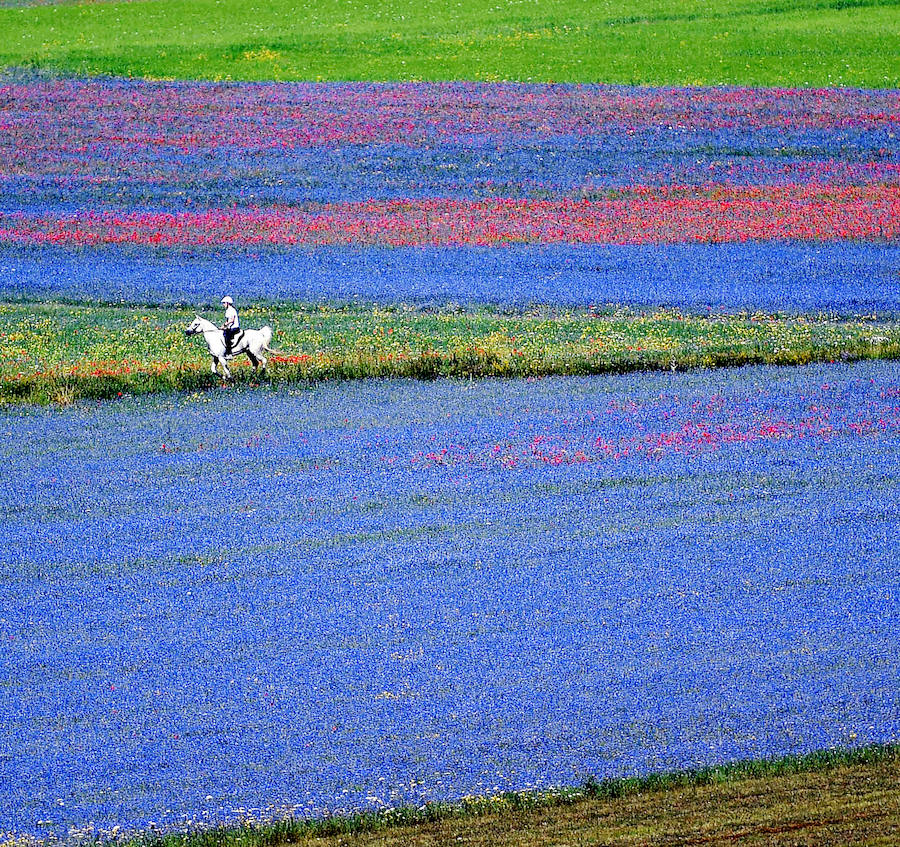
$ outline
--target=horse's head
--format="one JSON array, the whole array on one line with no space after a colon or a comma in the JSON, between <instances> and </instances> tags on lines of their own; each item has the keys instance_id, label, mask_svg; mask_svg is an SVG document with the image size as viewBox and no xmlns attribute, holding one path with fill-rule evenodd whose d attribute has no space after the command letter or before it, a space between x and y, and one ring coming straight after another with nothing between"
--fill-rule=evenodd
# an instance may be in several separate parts
<instances>
[{"instance_id":1,"label":"horse's head","mask_svg":"<svg viewBox=\"0 0 900 847\"><path fill-rule=\"evenodd\" d=\"M202 328L201 319L199 316L195 316L195 319L191 323L185 330L186 336L190 336L202 332Z\"/></svg>"}]
</instances>

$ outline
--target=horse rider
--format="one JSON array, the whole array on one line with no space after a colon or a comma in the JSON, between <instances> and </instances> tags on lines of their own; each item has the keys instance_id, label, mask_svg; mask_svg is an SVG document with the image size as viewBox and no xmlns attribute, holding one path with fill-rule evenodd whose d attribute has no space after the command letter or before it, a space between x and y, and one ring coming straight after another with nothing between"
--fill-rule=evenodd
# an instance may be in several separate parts
<instances>
[{"instance_id":1,"label":"horse rider","mask_svg":"<svg viewBox=\"0 0 900 847\"><path fill-rule=\"evenodd\" d=\"M240 330L239 317L232 298L227 295L222 298L221 303L225 308L225 320L222 328L226 347L226 355L231 353L233 340Z\"/></svg>"}]
</instances>

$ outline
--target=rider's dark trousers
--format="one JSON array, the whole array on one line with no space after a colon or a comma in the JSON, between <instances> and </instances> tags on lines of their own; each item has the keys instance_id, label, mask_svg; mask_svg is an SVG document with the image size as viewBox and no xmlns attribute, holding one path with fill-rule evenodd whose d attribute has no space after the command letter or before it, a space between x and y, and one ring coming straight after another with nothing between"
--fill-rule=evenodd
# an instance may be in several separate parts
<instances>
[{"instance_id":1,"label":"rider's dark trousers","mask_svg":"<svg viewBox=\"0 0 900 847\"><path fill-rule=\"evenodd\" d=\"M232 348L232 343L234 338L238 333L240 329L234 328L225 328L223 331L226 348L226 352L230 352Z\"/></svg>"}]
</instances>

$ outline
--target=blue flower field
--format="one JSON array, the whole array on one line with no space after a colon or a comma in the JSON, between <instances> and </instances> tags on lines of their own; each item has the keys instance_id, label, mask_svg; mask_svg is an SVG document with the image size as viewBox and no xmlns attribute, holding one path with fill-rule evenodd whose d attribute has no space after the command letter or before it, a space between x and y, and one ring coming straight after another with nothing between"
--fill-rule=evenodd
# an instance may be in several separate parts
<instances>
[{"instance_id":1,"label":"blue flower field","mask_svg":"<svg viewBox=\"0 0 900 847\"><path fill-rule=\"evenodd\" d=\"M35 39L34 67L0 74L0 464L0 847L124 837L219 824L382 809L759 758L900 741L900 530L900 295L900 90L840 87L775 87L670 85L455 82L215 82L54 76ZM223 294L237 301L246 327L273 325L272 380L242 367L234 382L220 381L176 306L218 317ZM809 366L683 371L701 364L823 361ZM585 377L570 374L624 367L666 368L658 373ZM827 13L862 20L874 9L842 1ZM468 374L522 373L521 380L423 379ZM326 376L422 375L422 382ZM682 8L660 25L695 26ZM731 5L714 26L751 16ZM45 3L48 22L69 13ZM233 59L255 55L242 40Z\"/></svg>"},{"instance_id":2,"label":"blue flower field","mask_svg":"<svg viewBox=\"0 0 900 847\"><path fill-rule=\"evenodd\" d=\"M870 363L521 381L360 382L155 397L59 409L5 409L0 416L0 454L5 480L0 499L0 714L0 819L10 832L62 838L422 802L816 749L898 740L900 586L896 565L900 455L900 364Z\"/></svg>"},{"instance_id":3,"label":"blue flower field","mask_svg":"<svg viewBox=\"0 0 900 847\"><path fill-rule=\"evenodd\" d=\"M781 241L775 244L550 246L491 248L336 248L255 252L239 249L198 252L171 250L26 248L0 249L0 298L5 301L49 300L152 304L187 304L216 309L223 289L240 291L243 301L435 306L454 305L525 308L535 305L573 307L622 305L651 310L666 306L686 311L763 311L769 313L827 313L842 316L873 314L890 319L900 314L900 285L897 277L900 249L896 243L846 242L808 244Z\"/></svg>"}]
</instances>

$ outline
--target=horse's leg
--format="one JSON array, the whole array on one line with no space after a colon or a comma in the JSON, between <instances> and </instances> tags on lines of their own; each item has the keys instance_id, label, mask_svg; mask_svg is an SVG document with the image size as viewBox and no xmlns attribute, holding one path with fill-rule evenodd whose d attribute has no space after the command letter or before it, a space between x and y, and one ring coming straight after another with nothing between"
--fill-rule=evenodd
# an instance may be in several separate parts
<instances>
[{"instance_id":1,"label":"horse's leg","mask_svg":"<svg viewBox=\"0 0 900 847\"><path fill-rule=\"evenodd\" d=\"M220 360L222 366L223 372L223 379L231 379L231 373L226 363L224 355Z\"/></svg>"},{"instance_id":2,"label":"horse's leg","mask_svg":"<svg viewBox=\"0 0 900 847\"><path fill-rule=\"evenodd\" d=\"M267 364L267 358L263 355L266 349L264 344L254 351L248 349L247 354L256 369L265 372Z\"/></svg>"},{"instance_id":3,"label":"horse's leg","mask_svg":"<svg viewBox=\"0 0 900 847\"><path fill-rule=\"evenodd\" d=\"M211 373L216 374L217 372L217 361L218 361L216 357L212 356L211 359Z\"/></svg>"}]
</instances>

